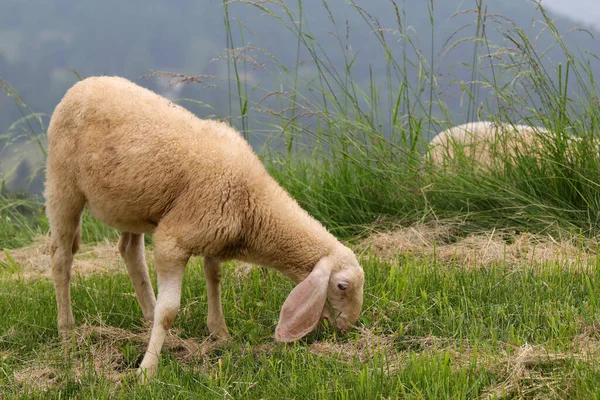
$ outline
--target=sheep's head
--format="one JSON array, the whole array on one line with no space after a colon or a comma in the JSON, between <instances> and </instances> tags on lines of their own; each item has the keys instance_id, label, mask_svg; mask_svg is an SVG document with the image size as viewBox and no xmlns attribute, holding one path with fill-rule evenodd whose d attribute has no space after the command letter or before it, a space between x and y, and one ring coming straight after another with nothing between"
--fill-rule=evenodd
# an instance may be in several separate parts
<instances>
[{"instance_id":1,"label":"sheep's head","mask_svg":"<svg viewBox=\"0 0 600 400\"><path fill-rule=\"evenodd\" d=\"M279 323L276 329L276 340L284 342L289 342L300 338L311 332L322 319L326 319L340 330L345 332L358 318L362 307L363 297L364 273L352 251L341 244L334 253L319 260L308 277L298 284L290 294L282 307Z\"/></svg>"}]
</instances>

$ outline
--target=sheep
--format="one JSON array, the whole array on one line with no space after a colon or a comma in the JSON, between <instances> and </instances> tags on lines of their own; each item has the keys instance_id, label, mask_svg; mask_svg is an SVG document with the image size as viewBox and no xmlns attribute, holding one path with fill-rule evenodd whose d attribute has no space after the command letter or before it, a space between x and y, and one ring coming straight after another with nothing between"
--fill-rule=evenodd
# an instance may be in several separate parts
<instances>
[{"instance_id":1,"label":"sheep","mask_svg":"<svg viewBox=\"0 0 600 400\"><path fill-rule=\"evenodd\" d=\"M207 325L211 336L224 341L230 337L222 309L220 287L222 262L235 259L276 269L296 283L282 306L274 338L280 342L292 342L310 333L323 318L344 332L358 320L363 301L364 272L353 251L341 243L324 227L307 213L270 175L247 141L227 123L200 119L184 108L122 77L91 77L77 83L68 90L52 114L48 130L47 180L44 193L50 226L51 267L58 309L58 330L63 336L72 330L74 324L70 296L71 264L80 242L82 212L86 205L94 217L122 232L118 246L132 283L144 318L153 324L146 354L136 373L143 382L156 373L164 340L180 308L181 289L185 266L192 255L203 255L208 302ZM155 299L144 256L143 234L153 234L158 293Z\"/></svg>"},{"instance_id":2,"label":"sheep","mask_svg":"<svg viewBox=\"0 0 600 400\"><path fill-rule=\"evenodd\" d=\"M455 145L459 145L463 150L465 157L482 165L488 165L492 160L493 153L498 150L498 146L507 146L512 151L523 151L533 144L541 145L540 136L551 133L546 128L524 125L499 124L487 121L477 121L456 126L443 131L438 134L431 140L428 155L431 162L435 165L440 165L446 160L454 158L455 154ZM501 133L505 140L498 142Z\"/></svg>"}]
</instances>

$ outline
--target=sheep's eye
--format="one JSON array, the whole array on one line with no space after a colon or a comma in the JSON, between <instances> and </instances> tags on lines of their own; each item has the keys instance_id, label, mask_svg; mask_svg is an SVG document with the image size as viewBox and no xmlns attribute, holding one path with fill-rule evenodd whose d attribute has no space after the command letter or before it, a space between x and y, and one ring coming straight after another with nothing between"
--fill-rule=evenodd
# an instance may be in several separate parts
<instances>
[{"instance_id":1,"label":"sheep's eye","mask_svg":"<svg viewBox=\"0 0 600 400\"><path fill-rule=\"evenodd\" d=\"M348 284L344 283L340 283L337 285L340 290L347 290L348 286Z\"/></svg>"}]
</instances>

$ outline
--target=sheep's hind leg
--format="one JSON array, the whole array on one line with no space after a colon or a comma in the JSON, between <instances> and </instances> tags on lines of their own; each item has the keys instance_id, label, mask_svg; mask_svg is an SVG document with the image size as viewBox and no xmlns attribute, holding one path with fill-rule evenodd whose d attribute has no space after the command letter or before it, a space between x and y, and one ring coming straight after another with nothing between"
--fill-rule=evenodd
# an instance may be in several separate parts
<instances>
[{"instance_id":1,"label":"sheep's hind leg","mask_svg":"<svg viewBox=\"0 0 600 400\"><path fill-rule=\"evenodd\" d=\"M180 307L181 288L185 267L190 255L178 246L176 240L157 233L155 237L155 262L158 281L158 296L155 309L153 326L147 351L137 372L138 379L144 383L158 371L159 357L168 331L172 326Z\"/></svg>"},{"instance_id":2,"label":"sheep's hind leg","mask_svg":"<svg viewBox=\"0 0 600 400\"><path fill-rule=\"evenodd\" d=\"M119 251L126 265L130 279L134 288L137 299L143 314L146 321L151 322L154 317L154 312L156 301L154 293L148 272L144 249L144 238L143 234L136 234L128 232L124 232L121 237L119 243Z\"/></svg>"},{"instance_id":3,"label":"sheep's hind leg","mask_svg":"<svg viewBox=\"0 0 600 400\"><path fill-rule=\"evenodd\" d=\"M81 231L80 226L81 214L85 205L85 197L79 193L71 193L67 194L63 191L60 196L48 195L46 207L46 212L50 222L50 243L51 269L54 282L58 313L58 328L60 335L64 338L68 337L74 326L74 320L72 312L70 292L71 269L74 255L79 247Z\"/></svg>"},{"instance_id":4,"label":"sheep's hind leg","mask_svg":"<svg viewBox=\"0 0 600 400\"><path fill-rule=\"evenodd\" d=\"M222 308L220 282L222 269L221 264L216 258L206 256L208 257L204 257L204 272L207 285L208 310L207 323L208 328L211 335L221 341L225 341L230 338L230 335L226 325Z\"/></svg>"}]
</instances>

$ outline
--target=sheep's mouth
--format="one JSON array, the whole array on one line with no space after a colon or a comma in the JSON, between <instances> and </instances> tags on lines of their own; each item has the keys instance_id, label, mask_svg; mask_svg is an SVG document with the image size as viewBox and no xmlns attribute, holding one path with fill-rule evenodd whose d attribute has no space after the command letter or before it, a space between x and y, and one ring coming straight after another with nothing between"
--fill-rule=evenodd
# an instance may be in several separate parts
<instances>
[{"instance_id":1,"label":"sheep's mouth","mask_svg":"<svg viewBox=\"0 0 600 400\"><path fill-rule=\"evenodd\" d=\"M334 327L337 330L341 332L346 332L350 325L347 321L342 315L342 312L337 311L333 308L329 302L328 302L324 308L321 317L321 322L327 321L329 325ZM335 318L333 317L335 314Z\"/></svg>"},{"instance_id":2,"label":"sheep's mouth","mask_svg":"<svg viewBox=\"0 0 600 400\"><path fill-rule=\"evenodd\" d=\"M344 333L348 331L350 327L350 324L342 318L338 318L337 320L330 317L322 317L321 320L322 323L327 322L329 326L333 326L336 330L342 333Z\"/></svg>"}]
</instances>

